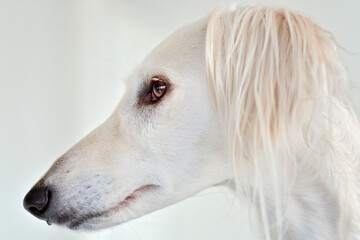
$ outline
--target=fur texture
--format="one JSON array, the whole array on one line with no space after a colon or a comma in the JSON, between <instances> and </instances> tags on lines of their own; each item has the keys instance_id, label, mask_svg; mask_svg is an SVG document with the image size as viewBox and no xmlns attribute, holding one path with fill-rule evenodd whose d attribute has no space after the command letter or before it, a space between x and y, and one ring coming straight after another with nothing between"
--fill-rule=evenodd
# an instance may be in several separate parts
<instances>
[{"instance_id":1,"label":"fur texture","mask_svg":"<svg viewBox=\"0 0 360 240\"><path fill-rule=\"evenodd\" d=\"M339 60L337 44L331 35L305 17L288 10L263 7L239 7L233 10L216 9L209 17L177 31L157 47L131 75L127 92L110 118L61 157L34 187L51 189L51 197L45 212L39 218L75 229L100 229L121 223L174 203L212 185L232 181L236 184L236 193L249 197L258 209L264 239L360 239L359 173L360 143L360 125L345 97L349 85L344 68ZM167 78L169 88L164 97L156 104L148 105L142 103L142 93L147 92L154 76Z\"/></svg>"},{"instance_id":2,"label":"fur texture","mask_svg":"<svg viewBox=\"0 0 360 240\"><path fill-rule=\"evenodd\" d=\"M282 9L245 7L229 12L218 10L213 13L208 26L206 55L209 84L219 113L226 127L228 147L235 171L235 179L238 191L246 193L258 205L265 232L266 239L284 238L289 239L313 239L353 239L358 236L359 212L359 184L358 180L359 156L358 123L351 110L344 105L344 92L348 84L344 69L339 60L336 43L331 35L301 15ZM349 126L356 131L347 132Z\"/></svg>"}]
</instances>

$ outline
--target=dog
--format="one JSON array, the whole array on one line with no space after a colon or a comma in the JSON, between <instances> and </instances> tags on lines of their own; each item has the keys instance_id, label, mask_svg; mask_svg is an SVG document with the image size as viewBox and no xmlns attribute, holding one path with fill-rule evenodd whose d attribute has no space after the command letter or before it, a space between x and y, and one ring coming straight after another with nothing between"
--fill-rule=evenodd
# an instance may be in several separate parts
<instances>
[{"instance_id":1,"label":"dog","mask_svg":"<svg viewBox=\"0 0 360 240\"><path fill-rule=\"evenodd\" d=\"M286 9L252 6L242 6L230 10L219 7L209 16L175 32L157 47L130 76L126 93L113 113L106 121L59 158L27 194L23 202L25 209L40 219L72 229L89 230L102 229L122 223L183 200L212 185L234 183L234 194L248 197L257 210L263 239L360 239L360 124L346 97L350 87L345 69L338 57L339 47L331 34L301 15Z\"/></svg>"}]
</instances>

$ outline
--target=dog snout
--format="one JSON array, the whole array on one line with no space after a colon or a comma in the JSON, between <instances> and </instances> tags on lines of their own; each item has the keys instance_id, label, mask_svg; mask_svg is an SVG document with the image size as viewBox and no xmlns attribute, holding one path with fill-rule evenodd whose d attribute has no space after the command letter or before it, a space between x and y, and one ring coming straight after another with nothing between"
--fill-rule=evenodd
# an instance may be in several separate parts
<instances>
[{"instance_id":1,"label":"dog snout","mask_svg":"<svg viewBox=\"0 0 360 240\"><path fill-rule=\"evenodd\" d=\"M37 187L32 189L28 192L24 198L23 203L24 208L29 212L35 216L41 219L45 219L44 215L46 211L49 204L51 194L50 190L46 187Z\"/></svg>"}]
</instances>

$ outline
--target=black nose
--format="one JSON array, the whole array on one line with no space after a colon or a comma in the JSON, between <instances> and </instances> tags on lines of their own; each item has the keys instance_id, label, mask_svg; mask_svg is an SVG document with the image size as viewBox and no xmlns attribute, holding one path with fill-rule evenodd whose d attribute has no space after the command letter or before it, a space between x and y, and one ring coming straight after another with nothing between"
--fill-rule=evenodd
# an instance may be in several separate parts
<instances>
[{"instance_id":1,"label":"black nose","mask_svg":"<svg viewBox=\"0 0 360 240\"><path fill-rule=\"evenodd\" d=\"M46 210L48 205L49 205L49 201L51 193L48 188L33 188L28 192L24 198L23 203L24 208L36 217L41 218Z\"/></svg>"}]
</instances>

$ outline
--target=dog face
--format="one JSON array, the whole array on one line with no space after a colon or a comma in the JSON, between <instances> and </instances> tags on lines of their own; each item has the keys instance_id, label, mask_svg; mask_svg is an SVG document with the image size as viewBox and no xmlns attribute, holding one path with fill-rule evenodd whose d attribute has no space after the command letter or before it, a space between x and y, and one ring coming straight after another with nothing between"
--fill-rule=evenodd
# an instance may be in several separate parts
<instances>
[{"instance_id":1,"label":"dog face","mask_svg":"<svg viewBox=\"0 0 360 240\"><path fill-rule=\"evenodd\" d=\"M231 178L231 163L226 160L222 128L217 119L206 78L205 63L205 38L207 21L203 20L177 31L152 52L130 77L127 92L114 112L105 122L58 159L44 176L24 198L24 207L37 217L48 222L67 226L72 229L99 229L118 224L143 215L179 201L207 187Z\"/></svg>"}]
</instances>

